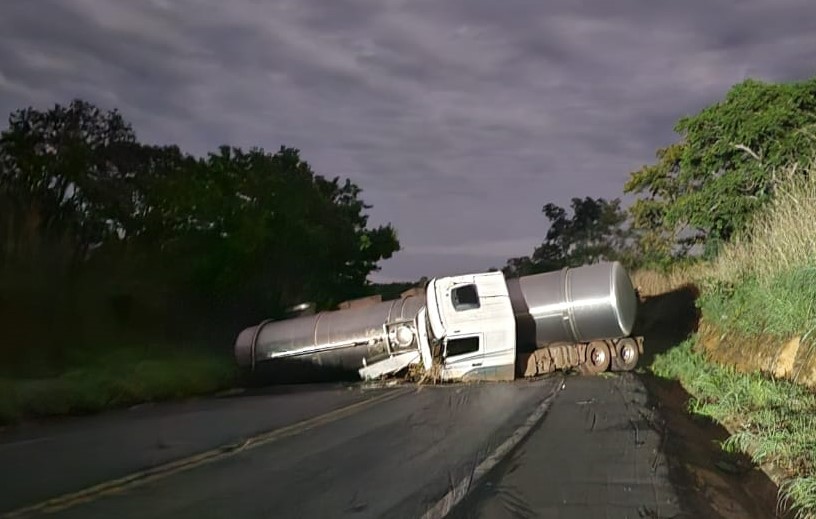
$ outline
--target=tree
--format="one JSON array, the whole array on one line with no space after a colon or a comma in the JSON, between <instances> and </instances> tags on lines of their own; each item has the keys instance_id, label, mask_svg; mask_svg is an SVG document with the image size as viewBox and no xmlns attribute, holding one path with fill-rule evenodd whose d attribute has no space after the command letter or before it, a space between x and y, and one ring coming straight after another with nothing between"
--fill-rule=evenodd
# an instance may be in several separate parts
<instances>
[{"instance_id":1,"label":"tree","mask_svg":"<svg viewBox=\"0 0 816 519\"><path fill-rule=\"evenodd\" d=\"M626 226L627 214L621 207L619 199L608 200L601 198L572 198L571 204L572 216L568 215L567 210L552 203L545 204L542 211L551 223L544 242L536 248L530 257L511 258L503 270L507 276L520 276L594 263L613 260L630 261L629 250L631 243L631 234Z\"/></svg>"},{"instance_id":2,"label":"tree","mask_svg":"<svg viewBox=\"0 0 816 519\"><path fill-rule=\"evenodd\" d=\"M71 266L81 262L93 248L112 236L117 230L116 215L130 199L125 172L116 165L115 158L124 156L135 143L135 136L130 127L115 110L105 113L85 102L75 101L66 107L59 105L44 113L30 108L13 113L9 119L9 128L0 134L0 195L3 199L4 239L0 263L14 259L25 261L24 257L58 243L65 249L72 249L65 259Z\"/></svg>"},{"instance_id":3,"label":"tree","mask_svg":"<svg viewBox=\"0 0 816 519\"><path fill-rule=\"evenodd\" d=\"M198 255L191 251L186 253L201 259L193 267L198 285L209 286L218 294L235 293L242 295L236 304L246 306L244 295L259 301L259 306L280 309L308 299L326 307L364 292L368 275L378 268L377 263L400 249L396 234L391 226L369 228L364 211L370 207L360 199L361 189L348 180L328 179L314 173L308 163L301 161L298 150L282 147L274 156L256 148L247 152L237 148L222 147L219 153L209 155L201 173L205 194L189 200L197 205L185 209L184 214L196 214L195 220L203 223L196 232L202 248L222 253Z\"/></svg>"},{"instance_id":4,"label":"tree","mask_svg":"<svg viewBox=\"0 0 816 519\"><path fill-rule=\"evenodd\" d=\"M282 147L275 153L224 146L202 158L183 153L176 145L152 146L139 143L133 130L117 111L104 111L88 103L78 100L43 111L30 108L14 112L0 138L0 293L31 321L0 322L0 329L19 326L27 337L13 341L19 351L38 351L28 330L44 319L52 336L37 339L52 348L75 348L92 341L93 331L114 322L146 337L193 336L228 345L241 327L264 318L280 316L292 304L313 300L321 309L368 292L367 276L378 268L378 263L400 249L395 230L390 225L370 227L361 188L347 179L327 178L314 172L296 149Z\"/></svg>"},{"instance_id":5,"label":"tree","mask_svg":"<svg viewBox=\"0 0 816 519\"><path fill-rule=\"evenodd\" d=\"M701 240L701 230L690 230L674 222L668 212L679 196L681 190L677 180L684 144L678 143L659 150L656 155L658 160L656 164L646 166L631 176L624 188L626 192L646 195L637 199L629 209L633 234L637 241L637 248L642 264L654 266L666 265L679 256L684 256L693 245Z\"/></svg>"},{"instance_id":6,"label":"tree","mask_svg":"<svg viewBox=\"0 0 816 519\"><path fill-rule=\"evenodd\" d=\"M644 166L631 174L624 191L642 196L633 207L634 226L646 231L654 246L653 252L678 256L684 256L694 244L702 244L706 257L715 254L720 245L745 229L753 214L768 201L773 194L775 176L783 168L796 162L808 164L814 157L814 128L816 124L816 78L807 81L781 84L771 84L753 80L747 80L732 87L723 100L706 108L697 114L681 119L674 129L681 137L680 142L658 151L656 164Z\"/></svg>"}]
</instances>

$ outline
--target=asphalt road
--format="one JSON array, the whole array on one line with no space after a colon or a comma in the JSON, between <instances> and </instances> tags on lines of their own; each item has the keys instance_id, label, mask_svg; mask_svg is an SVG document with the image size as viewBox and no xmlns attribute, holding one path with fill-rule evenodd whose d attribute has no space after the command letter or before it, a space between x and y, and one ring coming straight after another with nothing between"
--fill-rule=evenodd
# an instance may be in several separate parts
<instances>
[{"instance_id":1,"label":"asphalt road","mask_svg":"<svg viewBox=\"0 0 816 519\"><path fill-rule=\"evenodd\" d=\"M47 516L56 518L199 517L249 518L290 517L441 517L452 508L453 517L539 517L570 518L701 517L685 508L669 475L658 428L653 426L645 388L635 375L607 377L562 377L499 384L369 388L361 386L318 386L141 408L53 425L30 426L0 433L0 514L14 510L26 512L9 517Z\"/></svg>"},{"instance_id":2,"label":"asphalt road","mask_svg":"<svg viewBox=\"0 0 816 519\"><path fill-rule=\"evenodd\" d=\"M640 380L631 374L612 377L575 377L566 379L565 387L553 404L546 418L514 452L469 497L456 511L455 517L503 519L543 517L560 519L607 518L659 518L700 517L695 511L684 509L670 475L669 467L661 445L661 438L646 390Z\"/></svg>"},{"instance_id":3,"label":"asphalt road","mask_svg":"<svg viewBox=\"0 0 816 519\"><path fill-rule=\"evenodd\" d=\"M367 400L379 392L348 389L342 386L324 386L314 385L297 388L278 388L261 395L229 398L217 398L149 406L62 421L55 424L22 426L0 433L0 513L32 504L170 462L323 414L338 408Z\"/></svg>"},{"instance_id":4,"label":"asphalt road","mask_svg":"<svg viewBox=\"0 0 816 519\"><path fill-rule=\"evenodd\" d=\"M466 478L479 463L507 439L558 386L560 377L542 381L471 386L403 387L362 390L360 386L320 389L284 394L265 394L135 410L54 426L35 427L0 436L0 511L27 508L35 512L49 511L44 507L31 509L46 499L67 494L76 494L57 503L58 510L49 517L393 517L417 517L444 496L454 483ZM193 463L142 477L138 472L185 457L193 457ZM239 447L196 463L196 454L226 444ZM241 448L246 438L271 430L273 434ZM136 473L140 477L107 487L98 485ZM98 488L87 496L75 493L94 485ZM297 425L316 418L311 427ZM283 436L274 432L290 426Z\"/></svg>"}]
</instances>

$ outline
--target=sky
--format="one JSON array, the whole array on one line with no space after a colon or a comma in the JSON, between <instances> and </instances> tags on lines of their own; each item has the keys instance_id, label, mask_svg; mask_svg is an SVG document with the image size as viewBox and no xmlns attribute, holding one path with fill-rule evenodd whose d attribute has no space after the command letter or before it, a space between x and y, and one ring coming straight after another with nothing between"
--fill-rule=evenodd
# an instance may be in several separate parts
<instances>
[{"instance_id":1,"label":"sky","mask_svg":"<svg viewBox=\"0 0 816 519\"><path fill-rule=\"evenodd\" d=\"M80 98L106 109L119 109L144 143L179 144L185 151L201 156L223 144L276 151L281 145L297 148L318 174L351 179L362 188L372 225L393 224L403 247L371 279L380 282L480 271L504 265L507 258L530 254L547 232L544 203L569 204L571 197L623 197L622 187L631 172L653 161L655 150L676 140L675 121L721 99L732 85L750 77L767 81L801 80L816 75L816 3L812 0L687 0L683 2L628 0L171 0L2 0L0 7L0 111L4 116L28 105L42 110Z\"/></svg>"}]
</instances>

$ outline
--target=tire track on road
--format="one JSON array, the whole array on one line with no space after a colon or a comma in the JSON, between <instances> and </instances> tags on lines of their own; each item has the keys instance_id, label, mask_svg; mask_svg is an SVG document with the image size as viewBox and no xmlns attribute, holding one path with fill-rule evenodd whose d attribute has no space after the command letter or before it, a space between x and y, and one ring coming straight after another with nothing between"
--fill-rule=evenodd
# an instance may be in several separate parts
<instances>
[{"instance_id":1,"label":"tire track on road","mask_svg":"<svg viewBox=\"0 0 816 519\"><path fill-rule=\"evenodd\" d=\"M542 419L547 413L551 405L563 388L564 380L563 375L554 388L539 404L523 424L514 431L511 436L495 449L474 468L472 472L455 484L451 484L450 491L423 514L422 519L442 519L448 515L488 473L528 436L531 431Z\"/></svg>"}]
</instances>

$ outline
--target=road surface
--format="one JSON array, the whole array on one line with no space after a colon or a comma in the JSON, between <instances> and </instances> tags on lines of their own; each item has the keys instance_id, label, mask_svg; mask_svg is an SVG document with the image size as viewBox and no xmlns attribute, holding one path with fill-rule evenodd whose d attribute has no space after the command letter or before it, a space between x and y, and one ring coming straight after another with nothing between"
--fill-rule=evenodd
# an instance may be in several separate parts
<instances>
[{"instance_id":1,"label":"road surface","mask_svg":"<svg viewBox=\"0 0 816 519\"><path fill-rule=\"evenodd\" d=\"M661 449L661 438L656 429L654 413L649 410L644 389L634 377L624 376L606 380L600 377L585 377L568 380L570 389L563 392L549 413L546 420L506 462L493 478L485 482L459 510L458 517L512 518L527 517L579 518L634 517L662 518L679 517L684 512L677 492L669 477L669 468Z\"/></svg>"},{"instance_id":2,"label":"road surface","mask_svg":"<svg viewBox=\"0 0 816 519\"><path fill-rule=\"evenodd\" d=\"M662 447L662 434L642 380L633 374L607 377L554 376L534 381L472 385L369 387L362 385L318 385L139 408L56 424L19 427L0 434L0 517L110 518L299 517L545 517L708 517L682 496L690 490L673 474Z\"/></svg>"}]
</instances>

